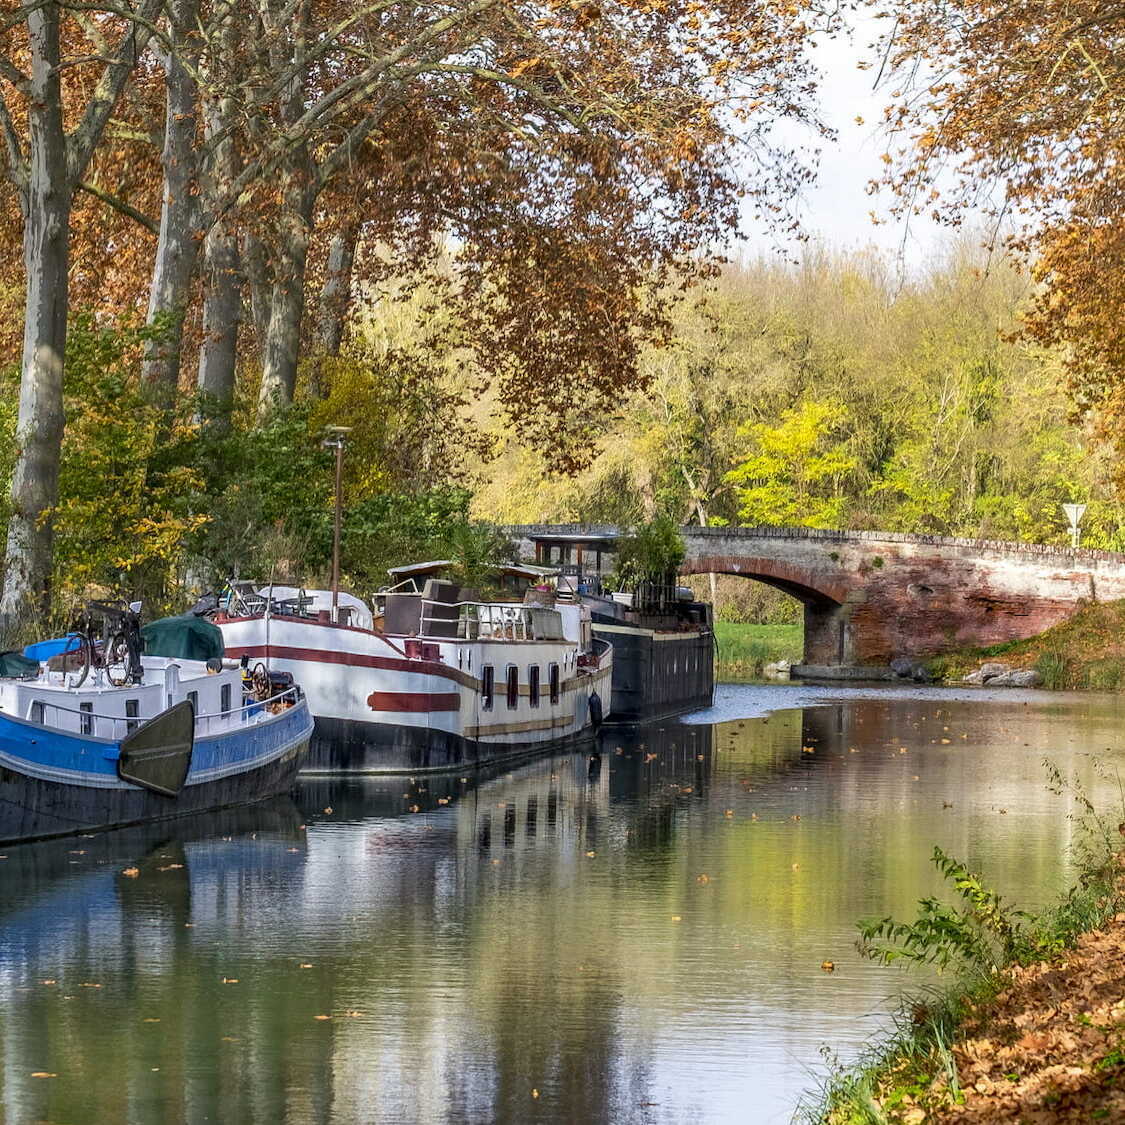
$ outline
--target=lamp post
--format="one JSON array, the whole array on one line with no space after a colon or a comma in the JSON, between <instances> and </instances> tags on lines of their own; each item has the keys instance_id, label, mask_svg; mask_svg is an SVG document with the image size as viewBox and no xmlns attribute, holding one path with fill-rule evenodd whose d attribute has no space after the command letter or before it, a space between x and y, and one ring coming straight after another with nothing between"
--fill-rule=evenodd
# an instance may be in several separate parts
<instances>
[{"instance_id":1,"label":"lamp post","mask_svg":"<svg viewBox=\"0 0 1125 1125\"><path fill-rule=\"evenodd\" d=\"M1080 540L1080 525L1087 507L1087 504L1067 503L1062 505L1063 510L1067 517L1070 525L1072 549L1078 549Z\"/></svg>"},{"instance_id":2,"label":"lamp post","mask_svg":"<svg viewBox=\"0 0 1125 1125\"><path fill-rule=\"evenodd\" d=\"M322 447L335 449L334 527L332 574L332 605L331 616L334 623L338 621L339 578L341 521L341 490L342 462L346 436L353 428L342 426L327 426L325 438L321 441Z\"/></svg>"}]
</instances>

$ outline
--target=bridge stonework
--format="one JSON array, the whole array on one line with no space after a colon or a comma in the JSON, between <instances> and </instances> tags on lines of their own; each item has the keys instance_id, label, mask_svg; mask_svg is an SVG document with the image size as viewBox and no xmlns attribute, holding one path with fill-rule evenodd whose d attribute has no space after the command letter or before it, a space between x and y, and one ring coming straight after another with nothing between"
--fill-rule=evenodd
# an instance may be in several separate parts
<instances>
[{"instance_id":1,"label":"bridge stonework","mask_svg":"<svg viewBox=\"0 0 1125 1125\"><path fill-rule=\"evenodd\" d=\"M1083 601L1125 598L1125 554L1005 542L866 531L835 531L801 528L686 528L682 529L687 553L680 574L727 573L766 583L796 597L805 605L805 664L838 669L884 666L897 656L928 657L969 645L988 645L1031 636L1070 617ZM545 525L508 528L527 556L533 554L529 534L614 533L608 526Z\"/></svg>"}]
</instances>

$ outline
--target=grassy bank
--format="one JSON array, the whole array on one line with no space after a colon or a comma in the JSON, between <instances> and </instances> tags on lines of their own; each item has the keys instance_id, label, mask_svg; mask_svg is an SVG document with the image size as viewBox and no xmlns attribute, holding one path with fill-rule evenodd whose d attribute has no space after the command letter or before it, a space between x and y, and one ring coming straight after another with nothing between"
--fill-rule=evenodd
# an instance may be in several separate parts
<instances>
[{"instance_id":1,"label":"grassy bank","mask_svg":"<svg viewBox=\"0 0 1125 1125\"><path fill-rule=\"evenodd\" d=\"M1045 687L1060 689L1125 690L1125 600L1084 605L1070 619L1032 638L981 648L968 649L939 658L931 662L931 672L938 678L958 679L987 660L1001 661L1016 667L1034 668L1041 676Z\"/></svg>"},{"instance_id":2,"label":"grassy bank","mask_svg":"<svg viewBox=\"0 0 1125 1125\"><path fill-rule=\"evenodd\" d=\"M1125 860L1115 850L1122 843L1116 825L1123 812L1097 819L1083 792L1074 791L1087 813L1080 821L1080 875L1074 887L1050 909L1030 914L1012 908L964 867L935 848L935 860L947 878L954 905L923 899L917 920L905 924L888 918L860 924L860 950L883 963L900 959L955 968L955 983L945 991L906 1001L890 1037L872 1047L855 1065L834 1070L814 1104L803 1107L798 1120L819 1125L910 1125L920 1123L1125 1121L1125 916L1119 913L1125 900Z\"/></svg>"},{"instance_id":3,"label":"grassy bank","mask_svg":"<svg viewBox=\"0 0 1125 1125\"><path fill-rule=\"evenodd\" d=\"M758 625L717 622L715 628L717 647L717 679L721 681L741 681L761 678L764 665L784 659L799 664L803 649L803 626L799 624Z\"/></svg>"}]
</instances>

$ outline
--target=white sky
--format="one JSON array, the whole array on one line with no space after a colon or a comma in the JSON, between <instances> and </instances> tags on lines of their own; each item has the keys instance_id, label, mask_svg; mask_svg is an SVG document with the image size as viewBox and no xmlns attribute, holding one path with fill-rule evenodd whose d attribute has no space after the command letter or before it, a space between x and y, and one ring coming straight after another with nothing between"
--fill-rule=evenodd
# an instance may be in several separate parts
<instances>
[{"instance_id":1,"label":"white sky","mask_svg":"<svg viewBox=\"0 0 1125 1125\"><path fill-rule=\"evenodd\" d=\"M902 253L902 266L908 273L922 267L955 237L955 233L924 218L912 218L908 230L902 222L889 220L887 198L868 194L867 184L883 172L880 156L887 148L880 126L890 90L873 90L878 61L869 45L882 29L877 21L863 19L850 42L843 38L821 41L812 55L823 72L820 98L822 119L839 133L836 142L815 142L803 132L788 126L777 129L777 137L799 144L819 143L822 150L817 184L806 193L798 209L803 228L811 239L842 249L876 246L893 254ZM772 250L777 244L764 234L748 212L743 219L743 251L751 256ZM859 70L856 63L866 59L876 64L867 70ZM870 214L874 210L884 222L874 226Z\"/></svg>"}]
</instances>

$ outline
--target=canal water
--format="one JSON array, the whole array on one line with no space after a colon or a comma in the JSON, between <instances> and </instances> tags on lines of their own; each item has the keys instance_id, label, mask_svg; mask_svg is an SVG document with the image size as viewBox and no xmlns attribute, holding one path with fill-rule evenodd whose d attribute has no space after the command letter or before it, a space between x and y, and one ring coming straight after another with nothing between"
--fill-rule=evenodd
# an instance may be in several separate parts
<instances>
[{"instance_id":1,"label":"canal water","mask_svg":"<svg viewBox=\"0 0 1125 1125\"><path fill-rule=\"evenodd\" d=\"M928 856L937 843L1024 905L1043 904L1067 884L1075 799L1049 793L1043 759L1080 778L1098 802L1120 803L1114 769L1125 765L1122 702L1111 697L961 691L722 686L714 710L606 741L601 756L564 755L485 778L453 777L302 783L295 799L161 827L6 849L0 861L0 1122L276 1123L363 1122L785 1122L823 1071L822 1046L850 1059L868 1037L885 1029L910 974L865 963L854 950L855 919L890 913L911 917L916 899L941 890Z\"/></svg>"}]
</instances>

